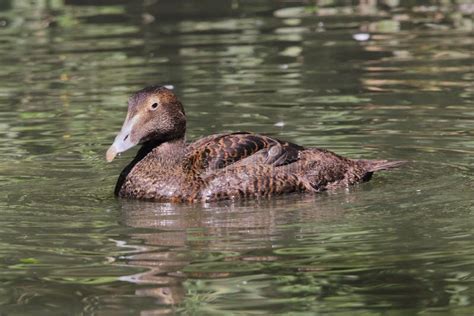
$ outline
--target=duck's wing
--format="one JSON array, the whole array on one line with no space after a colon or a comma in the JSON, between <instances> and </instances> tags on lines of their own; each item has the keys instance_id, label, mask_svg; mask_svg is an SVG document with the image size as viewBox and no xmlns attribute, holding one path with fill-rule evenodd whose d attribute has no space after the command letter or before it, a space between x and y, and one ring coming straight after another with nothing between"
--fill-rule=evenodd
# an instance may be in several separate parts
<instances>
[{"instance_id":1,"label":"duck's wing","mask_svg":"<svg viewBox=\"0 0 474 316\"><path fill-rule=\"evenodd\" d=\"M234 163L243 164L268 164L276 166L287 164L298 160L298 153L305 148L292 143L261 135L244 132L235 132L237 133L220 134L212 135L198 140L188 145L186 158L188 166L194 170L202 172L224 168Z\"/></svg>"},{"instance_id":2,"label":"duck's wing","mask_svg":"<svg viewBox=\"0 0 474 316\"><path fill-rule=\"evenodd\" d=\"M238 162L220 170L207 174L204 178L204 185L199 197L204 201L213 201L223 199L232 199L250 197L275 195L293 192L317 192L339 187L349 184L348 176L353 175L351 169L356 166L356 162L339 156L331 152L314 148L310 148L299 153L299 159L295 162L279 166L264 164L242 164Z\"/></svg>"},{"instance_id":3,"label":"duck's wing","mask_svg":"<svg viewBox=\"0 0 474 316\"><path fill-rule=\"evenodd\" d=\"M346 187L361 182L368 181L374 171L389 169L399 166L402 162L381 160L354 160L343 157L327 150L316 148L309 148L299 152L299 159L295 162L279 166L264 164L246 164L242 162L250 157L222 169L207 174L203 179L205 183L199 197L204 201L213 201L223 199L232 199L250 197L274 195L293 192L317 192Z\"/></svg>"}]
</instances>

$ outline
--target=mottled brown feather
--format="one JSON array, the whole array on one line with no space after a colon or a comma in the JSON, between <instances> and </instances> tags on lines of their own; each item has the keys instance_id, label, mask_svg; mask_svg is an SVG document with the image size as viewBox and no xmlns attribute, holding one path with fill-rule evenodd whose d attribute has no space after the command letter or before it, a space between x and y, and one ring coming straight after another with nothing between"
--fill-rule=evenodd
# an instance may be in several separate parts
<instances>
[{"instance_id":1,"label":"mottled brown feather","mask_svg":"<svg viewBox=\"0 0 474 316\"><path fill-rule=\"evenodd\" d=\"M282 141L265 136L243 132L238 132L234 133L212 135L196 141L196 142L189 144L185 158L195 171L210 171L223 168L248 157L251 157L258 153L254 158L254 162L264 162L267 164L281 165L289 163L296 160L298 156L298 152L304 148L298 145ZM278 148L278 150L269 150Z\"/></svg>"},{"instance_id":2,"label":"mottled brown feather","mask_svg":"<svg viewBox=\"0 0 474 316\"><path fill-rule=\"evenodd\" d=\"M267 136L244 132L226 133L207 136L189 144L184 143L184 131L176 130L176 137L167 136L170 140L165 141L159 136L150 140L148 135L142 136L147 139L135 158L122 172L116 186L115 193L120 197L172 202L214 201L224 199L232 199L274 195L295 192L317 192L334 189L369 180L373 172L396 167L403 162L380 160L354 160L342 157L327 150L315 148L308 148ZM139 91L131 100L138 102L146 102L148 93L152 93L155 100L163 93L163 98L159 101L166 104L170 117L158 118L169 125L172 121L174 110L184 115L181 104L171 92L163 87ZM140 106L132 104L128 107L134 110Z\"/></svg>"}]
</instances>

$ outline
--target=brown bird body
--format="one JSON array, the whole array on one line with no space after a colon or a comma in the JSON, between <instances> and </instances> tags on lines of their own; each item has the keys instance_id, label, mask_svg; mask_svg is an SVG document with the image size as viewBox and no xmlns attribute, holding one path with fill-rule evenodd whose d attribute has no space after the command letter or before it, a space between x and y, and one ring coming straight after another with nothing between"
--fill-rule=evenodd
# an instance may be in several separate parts
<instances>
[{"instance_id":1,"label":"brown bird body","mask_svg":"<svg viewBox=\"0 0 474 316\"><path fill-rule=\"evenodd\" d=\"M153 86L139 91L130 98L127 117L121 131L107 153L107 160L111 161L119 153L139 143L143 144L135 158L122 172L117 182L114 194L126 198L143 199L167 202L187 202L210 201L274 195L293 192L316 192L338 188L369 180L373 172L395 167L403 163L399 161L373 160L352 160L323 149L305 147L266 136L244 132L210 135L187 145L184 140L186 124L186 119L182 105L171 91L163 87Z\"/></svg>"}]
</instances>

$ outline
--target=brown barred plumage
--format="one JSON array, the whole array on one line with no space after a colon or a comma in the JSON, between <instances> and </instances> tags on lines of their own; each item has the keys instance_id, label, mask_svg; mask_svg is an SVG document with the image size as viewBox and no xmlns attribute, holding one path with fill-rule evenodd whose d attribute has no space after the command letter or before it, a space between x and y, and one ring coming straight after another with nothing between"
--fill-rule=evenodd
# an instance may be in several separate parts
<instances>
[{"instance_id":1,"label":"brown barred plumage","mask_svg":"<svg viewBox=\"0 0 474 316\"><path fill-rule=\"evenodd\" d=\"M190 202L268 196L293 192L317 192L334 189L369 180L373 172L399 166L403 162L380 160L352 160L323 149L305 147L266 136L244 132L228 133L207 136L189 144L184 141L186 122L182 105L171 91L163 87L147 87L133 95L129 101L128 115L121 131L107 153L107 160L112 160L117 153L125 150L139 143L143 144L135 158L122 172L117 182L115 192L119 197L172 202Z\"/></svg>"}]
</instances>

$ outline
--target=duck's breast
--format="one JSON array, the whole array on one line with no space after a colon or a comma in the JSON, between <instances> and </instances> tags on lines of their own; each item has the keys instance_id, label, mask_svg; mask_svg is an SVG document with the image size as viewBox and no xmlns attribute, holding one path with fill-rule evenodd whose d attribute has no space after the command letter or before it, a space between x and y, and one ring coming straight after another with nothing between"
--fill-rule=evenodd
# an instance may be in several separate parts
<instances>
[{"instance_id":1,"label":"duck's breast","mask_svg":"<svg viewBox=\"0 0 474 316\"><path fill-rule=\"evenodd\" d=\"M171 166L163 165L159 160L153 159L144 159L135 165L128 174L119 192L119 196L123 197L139 199L146 199L160 201L166 201L185 200L189 194L189 186L186 182L185 176L179 166Z\"/></svg>"}]
</instances>

